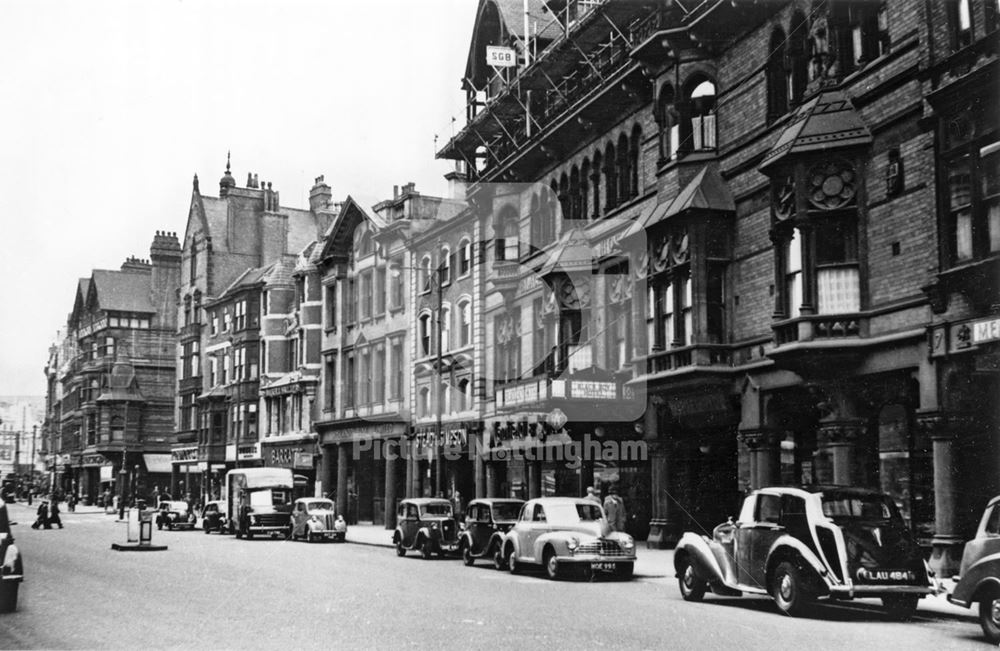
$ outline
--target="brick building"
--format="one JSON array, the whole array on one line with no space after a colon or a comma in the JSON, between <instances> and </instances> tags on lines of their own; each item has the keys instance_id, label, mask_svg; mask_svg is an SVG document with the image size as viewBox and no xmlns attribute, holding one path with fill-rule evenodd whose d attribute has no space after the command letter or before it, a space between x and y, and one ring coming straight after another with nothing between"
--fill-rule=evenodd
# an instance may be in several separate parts
<instances>
[{"instance_id":1,"label":"brick building","mask_svg":"<svg viewBox=\"0 0 1000 651\"><path fill-rule=\"evenodd\" d=\"M173 431L173 399L175 375L173 334L176 328L174 298L180 275L180 246L175 233L157 232L151 246L149 259L128 258L118 270L94 270L89 278L80 279L72 312L68 318L64 339L52 347L46 369L48 391L47 402L48 462L54 486L66 493L75 492L81 499L94 500L105 490L128 497L134 492L144 496L156 484L169 480L169 454Z\"/></svg>"},{"instance_id":2,"label":"brick building","mask_svg":"<svg viewBox=\"0 0 1000 651\"><path fill-rule=\"evenodd\" d=\"M487 463L487 471L507 475L504 482L486 484L486 494L570 493L592 482L618 482L634 515L630 531L667 545L685 528L709 528L736 509L745 490L776 483L834 483L877 487L891 494L939 564L949 568L958 542L969 536L973 514L1000 488L997 410L981 408L996 391L997 213L996 204L996 4L991 0L960 0L939 3L818 1L681 3L606 1L530 3L527 21L520 2L481 0L463 84L468 96L468 123L438 154L464 162L472 178L468 197L479 213L491 268L486 285L485 340L497 343L487 362L485 445L495 451L572 445L586 438L644 442L648 457L638 463L617 458L569 464L534 460ZM513 48L520 66L494 68L487 63L487 45ZM606 398L623 412L586 413Z\"/></svg>"}]
</instances>

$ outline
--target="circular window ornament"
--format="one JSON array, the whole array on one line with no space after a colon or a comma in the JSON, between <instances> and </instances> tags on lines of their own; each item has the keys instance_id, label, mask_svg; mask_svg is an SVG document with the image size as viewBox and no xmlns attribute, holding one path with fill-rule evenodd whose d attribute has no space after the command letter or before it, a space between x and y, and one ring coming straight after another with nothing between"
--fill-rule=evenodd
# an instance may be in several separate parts
<instances>
[{"instance_id":1,"label":"circular window ornament","mask_svg":"<svg viewBox=\"0 0 1000 651\"><path fill-rule=\"evenodd\" d=\"M842 207L850 203L854 200L856 192L856 182L854 170L845 162L841 161L833 161L814 166L807 175L809 181L809 202L816 208L823 210L830 210Z\"/></svg>"}]
</instances>

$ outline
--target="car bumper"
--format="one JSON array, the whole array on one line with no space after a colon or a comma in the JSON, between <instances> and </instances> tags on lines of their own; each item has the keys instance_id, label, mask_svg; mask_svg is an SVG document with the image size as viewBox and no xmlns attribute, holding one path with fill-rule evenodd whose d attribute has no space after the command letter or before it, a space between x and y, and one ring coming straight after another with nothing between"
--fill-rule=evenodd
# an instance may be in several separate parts
<instances>
[{"instance_id":1,"label":"car bumper","mask_svg":"<svg viewBox=\"0 0 1000 651\"><path fill-rule=\"evenodd\" d=\"M632 555L623 555L610 556L595 554L580 554L569 556L560 556L556 559L560 564L565 563L581 564L598 563L608 563L612 564L629 563L636 563L636 556Z\"/></svg>"},{"instance_id":2,"label":"car bumper","mask_svg":"<svg viewBox=\"0 0 1000 651\"><path fill-rule=\"evenodd\" d=\"M830 587L831 596L853 598L877 597L884 595L915 594L920 595L933 595L938 594L938 590L932 586L904 585L855 585L851 586L834 586Z\"/></svg>"},{"instance_id":3,"label":"car bumper","mask_svg":"<svg viewBox=\"0 0 1000 651\"><path fill-rule=\"evenodd\" d=\"M256 534L261 533L265 534L282 533L286 533L288 530L288 524L284 525L269 525L271 526L257 525L249 526L248 529L249 533Z\"/></svg>"}]
</instances>

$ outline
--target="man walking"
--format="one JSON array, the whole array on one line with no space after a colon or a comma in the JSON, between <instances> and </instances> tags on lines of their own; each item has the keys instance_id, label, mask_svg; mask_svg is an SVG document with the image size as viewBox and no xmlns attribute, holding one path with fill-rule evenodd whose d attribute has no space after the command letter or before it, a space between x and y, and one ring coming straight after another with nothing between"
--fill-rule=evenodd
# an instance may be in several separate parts
<instances>
[{"instance_id":1,"label":"man walking","mask_svg":"<svg viewBox=\"0 0 1000 651\"><path fill-rule=\"evenodd\" d=\"M586 495L584 499L591 501L597 504L601 504L600 498L597 494L595 488L592 486L588 486L586 489Z\"/></svg>"},{"instance_id":2,"label":"man walking","mask_svg":"<svg viewBox=\"0 0 1000 651\"><path fill-rule=\"evenodd\" d=\"M625 506L623 500L618 494L616 485L612 484L609 490L609 493L604 502L604 510L611 530L620 532L624 530L626 521Z\"/></svg>"}]
</instances>

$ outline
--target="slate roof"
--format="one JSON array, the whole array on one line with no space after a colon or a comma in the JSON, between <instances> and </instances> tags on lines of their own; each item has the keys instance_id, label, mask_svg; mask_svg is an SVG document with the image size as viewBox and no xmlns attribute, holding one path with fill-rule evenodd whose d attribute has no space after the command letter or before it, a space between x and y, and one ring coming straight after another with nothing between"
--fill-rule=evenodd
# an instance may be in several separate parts
<instances>
[{"instance_id":1,"label":"slate roof","mask_svg":"<svg viewBox=\"0 0 1000 651\"><path fill-rule=\"evenodd\" d=\"M212 237L214 246L218 246L226 242L226 233L228 217L228 202L226 199L201 195L201 199L209 232L208 234Z\"/></svg>"},{"instance_id":2,"label":"slate roof","mask_svg":"<svg viewBox=\"0 0 1000 651\"><path fill-rule=\"evenodd\" d=\"M151 313L156 313L156 309L151 302L151 275L148 271L138 272L112 271L106 270L94 270L92 277L94 286L93 290L97 298L97 303L100 309L108 311Z\"/></svg>"},{"instance_id":3,"label":"slate roof","mask_svg":"<svg viewBox=\"0 0 1000 651\"><path fill-rule=\"evenodd\" d=\"M780 135L759 166L762 171L787 156L857 146L869 145L872 141L871 133L847 96L841 90L831 90L820 93L798 109L793 119Z\"/></svg>"},{"instance_id":4,"label":"slate roof","mask_svg":"<svg viewBox=\"0 0 1000 651\"><path fill-rule=\"evenodd\" d=\"M623 237L629 237L673 216L694 209L735 213L735 203L728 186L719 173L716 167L707 165L691 180L673 200L660 203L649 213L636 220Z\"/></svg>"},{"instance_id":5,"label":"slate roof","mask_svg":"<svg viewBox=\"0 0 1000 651\"><path fill-rule=\"evenodd\" d=\"M295 264L294 260L287 258L283 258L276 261L264 269L261 278L266 285L270 287L277 286L290 286L294 284L293 273L295 268Z\"/></svg>"}]
</instances>

